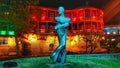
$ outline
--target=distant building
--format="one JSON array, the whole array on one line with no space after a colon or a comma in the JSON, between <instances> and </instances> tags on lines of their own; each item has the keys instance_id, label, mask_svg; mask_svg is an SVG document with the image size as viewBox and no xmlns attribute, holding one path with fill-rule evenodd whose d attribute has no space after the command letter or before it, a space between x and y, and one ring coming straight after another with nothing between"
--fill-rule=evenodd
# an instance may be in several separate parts
<instances>
[{"instance_id":1,"label":"distant building","mask_svg":"<svg viewBox=\"0 0 120 68\"><path fill-rule=\"evenodd\" d=\"M81 8L77 8L72 10L65 10L65 16L71 18L70 25L68 28L67 33L67 42L66 46L68 54L69 53L86 53L87 50L89 54L91 50L92 52L92 49L90 49L91 46L95 47L96 50L93 50L94 52L92 53L104 52L105 50L101 48L99 44L99 40L101 39L104 34L103 27L104 27L104 23L103 18L104 12L101 10L96 8L90 7L85 7ZM54 49L49 48L52 46L51 45L51 44L53 45L52 47L55 48L59 43L57 42L58 40L55 33L53 29L56 24L55 20L53 19L57 16L59 16L57 9L41 7L32 6L28 6L28 10L30 11L32 15L30 19L29 17L29 23L33 25L31 28L31 32L30 36L25 36L29 39L32 33L37 33L36 42L38 46L37 45L35 50L34 48L32 52L37 49L39 51L33 52L36 54L40 52L46 54L50 54L48 53L53 51L49 51ZM31 46L35 47L35 44L31 44ZM35 35L33 38L33 40L35 40ZM31 38L31 41L29 40L31 42L32 42L32 38Z\"/></svg>"},{"instance_id":2,"label":"distant building","mask_svg":"<svg viewBox=\"0 0 120 68\"><path fill-rule=\"evenodd\" d=\"M108 35L112 34L115 35L120 35L120 25L106 25L104 28L105 34Z\"/></svg>"},{"instance_id":3,"label":"distant building","mask_svg":"<svg viewBox=\"0 0 120 68\"><path fill-rule=\"evenodd\" d=\"M90 7L85 7L83 8L79 8L71 10L65 10L65 15L66 17L70 17L71 18L70 25L68 29L69 29L68 32L78 33L83 32L90 32L103 34L103 29L104 25L103 16L104 12L101 10L96 8ZM55 17L59 15L56 9L42 7L38 7L37 9L33 6L28 6L28 10L29 10L33 13L31 13L32 15L29 21L31 23L35 22L34 23L35 26L36 24L35 28L36 27L37 32L42 33L49 33L51 29L50 29L51 27L52 29L55 24L54 16ZM41 12L42 10L42 14Z\"/></svg>"},{"instance_id":4,"label":"distant building","mask_svg":"<svg viewBox=\"0 0 120 68\"><path fill-rule=\"evenodd\" d=\"M16 45L15 40L15 36L14 38L15 33L13 23L12 21L8 19L9 13L10 13L10 9L8 5L4 4L0 4L0 56L10 55L10 54L14 52L14 56L16 54L16 50L15 45Z\"/></svg>"}]
</instances>

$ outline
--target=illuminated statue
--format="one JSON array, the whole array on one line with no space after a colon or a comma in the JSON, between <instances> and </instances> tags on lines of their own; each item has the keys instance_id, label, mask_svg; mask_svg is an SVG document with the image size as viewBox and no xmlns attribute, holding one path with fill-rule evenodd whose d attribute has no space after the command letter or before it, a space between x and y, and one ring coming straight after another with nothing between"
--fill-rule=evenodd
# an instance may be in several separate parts
<instances>
[{"instance_id":1,"label":"illuminated statue","mask_svg":"<svg viewBox=\"0 0 120 68\"><path fill-rule=\"evenodd\" d=\"M61 15L59 17L55 17L56 23L56 27L55 25L54 29L58 36L59 44L59 45L56 49L50 56L50 57L52 60L54 64L59 63L65 63L66 61L66 30L69 25L70 19L71 18L66 18L64 15L64 9L61 5L58 9L58 13Z\"/></svg>"}]
</instances>

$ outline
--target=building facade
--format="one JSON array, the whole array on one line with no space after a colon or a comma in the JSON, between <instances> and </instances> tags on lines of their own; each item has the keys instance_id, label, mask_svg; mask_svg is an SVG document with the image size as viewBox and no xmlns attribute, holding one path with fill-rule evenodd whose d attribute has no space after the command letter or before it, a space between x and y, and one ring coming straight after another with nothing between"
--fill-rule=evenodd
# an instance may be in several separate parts
<instances>
[{"instance_id":1,"label":"building facade","mask_svg":"<svg viewBox=\"0 0 120 68\"><path fill-rule=\"evenodd\" d=\"M104 29L103 31L104 23L103 18L104 12L101 10L96 8L90 7L85 7L83 8L78 8L71 10L65 10L65 16L71 18L70 25L68 28L67 33L67 40L66 45L67 53L95 53L104 52L107 50L100 47L100 42L101 38L104 34ZM27 6L27 7L31 14L31 17L29 18L27 23L31 24L32 25L30 29L30 33L28 34L24 34L24 36L25 38L20 41L19 44L21 51L24 54L22 55L30 54L34 56L43 55L47 55L51 53L57 47L59 43L58 44L58 39L56 34L53 29L56 24L55 20L53 19L57 16L59 16L57 9L48 8L37 6L37 9L36 6ZM14 44L15 40L14 38L11 43L14 43L13 47L7 44L8 47L6 48L7 52L5 53L1 53L1 55L15 55L15 42ZM7 46L5 45L1 46L0 44L1 51L5 51L5 47L4 49L2 48ZM5 37L1 35L1 37L5 38ZM10 38L12 38L11 36Z\"/></svg>"},{"instance_id":2,"label":"building facade","mask_svg":"<svg viewBox=\"0 0 120 68\"><path fill-rule=\"evenodd\" d=\"M111 47L116 47L120 48L120 25L108 25L104 27L105 35L105 40L111 43ZM113 45L112 46L112 44L113 44Z\"/></svg>"},{"instance_id":3,"label":"building facade","mask_svg":"<svg viewBox=\"0 0 120 68\"><path fill-rule=\"evenodd\" d=\"M104 34L104 29L103 31L104 23L103 18L104 12L101 10L96 8L90 7L85 7L83 8L79 8L71 10L65 10L65 16L71 18L70 25L68 28L67 33L67 39L66 48L68 53L93 53L104 52L105 50L100 47L99 41ZM29 23L33 25L31 28L31 34L26 36L30 42L31 39L31 44L34 39L34 43L36 38L36 44L32 44L30 45L33 46L32 52L36 51L35 52L34 54L39 53L37 54L41 53L48 54L52 52L56 47L59 43L58 42L57 36L53 29L56 24L54 23L56 23L54 19L57 16L59 16L57 9L48 8L42 7L38 7L37 10L35 6L28 6L28 9L31 13L31 18L29 19ZM34 36L32 41L32 39L32 35ZM35 35L34 33L36 33L36 37ZM35 45L36 47L36 48L34 47Z\"/></svg>"},{"instance_id":4,"label":"building facade","mask_svg":"<svg viewBox=\"0 0 120 68\"><path fill-rule=\"evenodd\" d=\"M0 56L6 55L10 55L14 53L14 56L16 54L15 43L16 45L15 40L15 36L14 38L15 33L13 23L12 21L8 19L9 13L10 13L10 9L8 5L4 4L0 4Z\"/></svg>"}]
</instances>

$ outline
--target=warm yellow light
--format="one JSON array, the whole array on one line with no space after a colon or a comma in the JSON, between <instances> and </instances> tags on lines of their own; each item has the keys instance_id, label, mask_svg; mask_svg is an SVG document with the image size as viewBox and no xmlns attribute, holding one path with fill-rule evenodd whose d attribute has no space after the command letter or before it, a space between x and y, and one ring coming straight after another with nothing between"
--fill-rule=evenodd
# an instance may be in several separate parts
<instances>
[{"instance_id":1,"label":"warm yellow light","mask_svg":"<svg viewBox=\"0 0 120 68\"><path fill-rule=\"evenodd\" d=\"M8 45L13 46L11 45L15 45L15 38L13 37L8 37Z\"/></svg>"},{"instance_id":2,"label":"warm yellow light","mask_svg":"<svg viewBox=\"0 0 120 68\"><path fill-rule=\"evenodd\" d=\"M78 36L76 35L75 37L74 35L71 41L71 45L76 45L78 42Z\"/></svg>"},{"instance_id":3,"label":"warm yellow light","mask_svg":"<svg viewBox=\"0 0 120 68\"><path fill-rule=\"evenodd\" d=\"M75 45L77 43L75 41L71 41L71 45Z\"/></svg>"},{"instance_id":4,"label":"warm yellow light","mask_svg":"<svg viewBox=\"0 0 120 68\"><path fill-rule=\"evenodd\" d=\"M74 38L75 41L78 42L78 36L77 34Z\"/></svg>"},{"instance_id":5,"label":"warm yellow light","mask_svg":"<svg viewBox=\"0 0 120 68\"><path fill-rule=\"evenodd\" d=\"M48 45L52 43L52 44L57 45L58 45L58 38L55 36L47 36L46 43L46 45Z\"/></svg>"},{"instance_id":6,"label":"warm yellow light","mask_svg":"<svg viewBox=\"0 0 120 68\"><path fill-rule=\"evenodd\" d=\"M28 39L29 41L33 42L37 41L37 35L33 34L29 34Z\"/></svg>"}]
</instances>

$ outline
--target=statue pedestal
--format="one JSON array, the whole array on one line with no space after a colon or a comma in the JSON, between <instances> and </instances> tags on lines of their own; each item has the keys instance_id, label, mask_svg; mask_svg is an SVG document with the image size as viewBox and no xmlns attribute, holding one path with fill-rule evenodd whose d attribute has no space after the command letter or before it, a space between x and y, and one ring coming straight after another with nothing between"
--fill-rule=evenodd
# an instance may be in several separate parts
<instances>
[{"instance_id":1,"label":"statue pedestal","mask_svg":"<svg viewBox=\"0 0 120 68\"><path fill-rule=\"evenodd\" d=\"M69 63L65 63L63 64L59 63L55 64L50 63L52 64L47 64L48 68L57 68L55 67L60 68L62 68L64 66L71 66L71 64Z\"/></svg>"}]
</instances>

